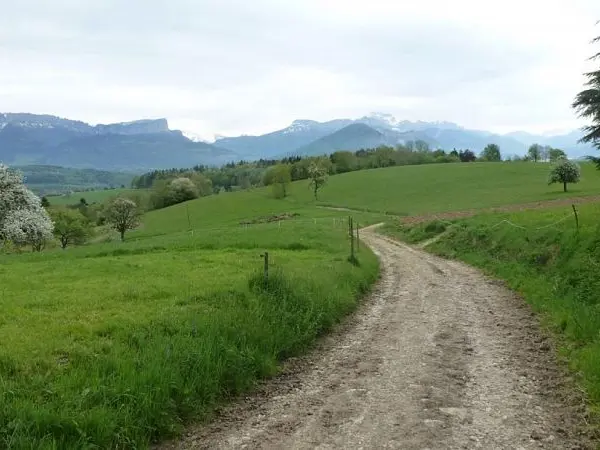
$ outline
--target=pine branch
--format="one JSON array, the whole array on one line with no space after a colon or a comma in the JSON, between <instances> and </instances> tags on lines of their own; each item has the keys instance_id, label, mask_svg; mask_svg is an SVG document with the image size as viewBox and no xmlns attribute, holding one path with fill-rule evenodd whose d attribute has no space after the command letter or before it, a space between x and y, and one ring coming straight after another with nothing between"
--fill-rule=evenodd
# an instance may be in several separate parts
<instances>
[{"instance_id":1,"label":"pine branch","mask_svg":"<svg viewBox=\"0 0 600 450\"><path fill-rule=\"evenodd\" d=\"M595 164L597 169L600 170L600 158L593 156L589 155L585 157L585 159Z\"/></svg>"}]
</instances>

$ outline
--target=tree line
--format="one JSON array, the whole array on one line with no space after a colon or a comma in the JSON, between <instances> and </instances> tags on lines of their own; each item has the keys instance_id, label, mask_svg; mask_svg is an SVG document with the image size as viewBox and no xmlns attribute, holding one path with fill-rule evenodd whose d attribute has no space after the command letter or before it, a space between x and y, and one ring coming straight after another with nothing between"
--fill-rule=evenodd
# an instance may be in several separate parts
<instances>
[{"instance_id":1,"label":"tree line","mask_svg":"<svg viewBox=\"0 0 600 450\"><path fill-rule=\"evenodd\" d=\"M354 171L395 166L441 163L495 162L503 160L500 147L493 143L486 146L479 155L468 149L447 151L440 149L432 150L424 140L398 145L394 147L386 146L355 151L337 151L328 156L317 156L309 157L293 156L280 159L262 159L251 162L247 161L231 162L219 168L199 165L189 168L176 168L152 171L136 177L132 181L132 188L149 190L150 194L144 203L147 209L158 209L200 197L238 190L248 189L261 186L273 186L273 195L279 199L287 196L287 184L293 181L309 180L316 197L327 176ZM534 144L529 149L526 155L506 159L513 161L556 161L567 156L562 150Z\"/></svg>"}]
</instances>

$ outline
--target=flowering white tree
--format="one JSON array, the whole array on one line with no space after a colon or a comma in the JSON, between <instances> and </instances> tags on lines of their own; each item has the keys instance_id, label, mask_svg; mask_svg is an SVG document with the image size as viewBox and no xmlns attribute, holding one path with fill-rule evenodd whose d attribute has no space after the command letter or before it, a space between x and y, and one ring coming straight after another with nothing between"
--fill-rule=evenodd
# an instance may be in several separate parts
<instances>
[{"instance_id":1,"label":"flowering white tree","mask_svg":"<svg viewBox=\"0 0 600 450\"><path fill-rule=\"evenodd\" d=\"M40 199L24 185L22 174L9 170L7 166L0 164L0 241L9 241L18 246L31 245L34 251L40 251L48 240L52 239L53 224L46 210L42 207Z\"/></svg>"},{"instance_id":2,"label":"flowering white tree","mask_svg":"<svg viewBox=\"0 0 600 450\"><path fill-rule=\"evenodd\" d=\"M125 241L125 231L133 229L139 226L142 213L134 201L124 198L120 198L118 197L109 202L105 209L104 214L107 222L111 224L114 229L120 233L121 241Z\"/></svg>"}]
</instances>

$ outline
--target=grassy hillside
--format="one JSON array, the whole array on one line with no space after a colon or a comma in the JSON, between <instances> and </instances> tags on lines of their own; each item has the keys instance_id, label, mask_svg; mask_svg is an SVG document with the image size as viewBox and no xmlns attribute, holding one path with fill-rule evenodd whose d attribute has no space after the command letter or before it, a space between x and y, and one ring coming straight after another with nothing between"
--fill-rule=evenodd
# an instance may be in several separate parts
<instances>
[{"instance_id":1,"label":"grassy hillside","mask_svg":"<svg viewBox=\"0 0 600 450\"><path fill-rule=\"evenodd\" d=\"M141 229L129 234L127 243L108 242L60 251L0 255L0 310L0 448L130 448L146 446L152 439L177 432L185 421L207 418L220 402L250 388L256 378L274 374L280 359L305 349L316 337L354 308L377 276L377 258L364 248L359 255L360 267L349 264L346 216L314 207L293 197L283 201L271 199L269 190L226 194L202 199L148 214ZM238 222L288 212L298 214L287 221L242 225ZM268 282L262 277L262 252L270 251L271 270ZM377 219L361 217L363 224ZM188 212L194 231L189 231Z\"/></svg>"},{"instance_id":2,"label":"grassy hillside","mask_svg":"<svg viewBox=\"0 0 600 450\"><path fill-rule=\"evenodd\" d=\"M347 212L317 208L306 180L292 185L288 199L275 200L269 188L215 195L146 214L141 228L128 234L126 243L108 242L42 253L0 254L0 399L0 448L134 448L179 431L186 421L208 418L218 404L251 387L255 379L273 374L280 359L303 350L321 333L354 308L378 274L375 255L362 248L358 267L348 262ZM407 214L482 207L563 197L560 188L545 185L546 164L456 164L406 167L366 171L331 177L319 195L321 202L342 207ZM584 318L593 308L578 309L574 299L552 321L565 317L564 332L595 325ZM586 165L582 184L573 187L572 196L600 193L600 176ZM100 201L118 191L74 194L66 203ZM572 235L559 235L548 248L572 249L564 258L579 251L569 244ZM382 214L351 213L361 226L381 221ZM456 234L456 254L468 252L471 235ZM262 278L262 252L269 251L272 265L268 282ZM571 276L593 273L577 270L587 256L583 252L572 263ZM584 281L565 278L564 283L586 293ZM507 250L502 256L500 267L516 267ZM582 230L585 248L592 248L594 233ZM484 232L475 254L490 252ZM583 372L593 358L582 351L580 363ZM271 223L268 217L287 213L290 219ZM517 280L523 283L538 272L524 272ZM582 213L587 227L592 227L591 213ZM595 344L587 330L583 338ZM571 307L576 321L567 318ZM569 291L560 284L565 300ZM523 249L534 249L521 241ZM485 231L498 234L501 228Z\"/></svg>"},{"instance_id":3,"label":"grassy hillside","mask_svg":"<svg viewBox=\"0 0 600 450\"><path fill-rule=\"evenodd\" d=\"M522 212L511 214L485 214L451 224L447 222L436 222L421 224L415 227L388 227L388 232L415 242L437 236L441 236L427 248L441 255L460 259L508 282L509 286L521 294L541 316L543 321L558 337L560 352L566 359L588 394L593 411L600 417L600 228L600 203L579 206L580 227L577 231L573 210L568 207Z\"/></svg>"},{"instance_id":4,"label":"grassy hillside","mask_svg":"<svg viewBox=\"0 0 600 450\"><path fill-rule=\"evenodd\" d=\"M323 205L399 215L409 215L491 207L579 196L600 195L600 174L591 163L582 163L582 180L579 184L569 185L569 192L565 194L560 185L548 186L546 181L550 165L545 163L471 163L467 164L434 164L393 167L352 172L330 177L327 185L319 195L319 204ZM115 189L73 193L69 196L49 197L51 204L62 204L77 203L82 196L90 203L99 202L120 193L136 192L130 189ZM312 194L305 180L291 184L292 197L286 200L294 205L312 203ZM207 205L213 205L217 208L228 208L227 201L217 196L206 199ZM255 192L261 192L260 198L267 196L258 188L246 194L255 199ZM198 224L205 223L204 215Z\"/></svg>"},{"instance_id":5,"label":"grassy hillside","mask_svg":"<svg viewBox=\"0 0 600 450\"><path fill-rule=\"evenodd\" d=\"M476 208L482 208L576 196L593 195L600 194L600 174L592 164L582 163L582 180L579 184L570 186L567 194L562 193L562 186L556 185L548 186L546 181L550 165L543 163L472 163L470 164L436 164L396 167L355 172L332 177L329 184L320 197L321 202L328 205L404 215L409 215Z\"/></svg>"}]
</instances>

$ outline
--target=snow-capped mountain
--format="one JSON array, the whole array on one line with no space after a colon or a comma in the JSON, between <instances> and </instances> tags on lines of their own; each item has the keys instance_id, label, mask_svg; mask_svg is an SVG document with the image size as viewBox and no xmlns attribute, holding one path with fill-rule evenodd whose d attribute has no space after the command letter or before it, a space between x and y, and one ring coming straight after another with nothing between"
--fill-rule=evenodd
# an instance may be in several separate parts
<instances>
[{"instance_id":1,"label":"snow-capped mountain","mask_svg":"<svg viewBox=\"0 0 600 450\"><path fill-rule=\"evenodd\" d=\"M354 121L346 119L340 119L326 122L319 122L311 120L296 120L286 128L259 136L251 136L229 137L220 138L215 141L215 145L232 150L246 159L272 158L278 156L294 152L295 150L331 133L335 132Z\"/></svg>"},{"instance_id":2,"label":"snow-capped mountain","mask_svg":"<svg viewBox=\"0 0 600 450\"><path fill-rule=\"evenodd\" d=\"M185 137L193 142L214 143L216 139L215 135L212 138L205 135L185 130L181 130L182 133Z\"/></svg>"},{"instance_id":3,"label":"snow-capped mountain","mask_svg":"<svg viewBox=\"0 0 600 450\"><path fill-rule=\"evenodd\" d=\"M458 149L470 149L478 153L489 143L497 143L505 155L525 154L530 144L535 142L545 145L551 145L564 149L568 154L577 157L594 152L590 146L581 145L576 142L581 134L577 131L551 137L520 132L502 135L480 130L470 130L451 122L443 121L434 122L399 120L389 113L375 112L357 119L339 119L326 122L319 122L311 120L296 120L286 128L263 135L220 138L216 140L216 145L235 151L246 159L259 158L272 158L293 154L318 154L329 153L339 150L354 150L382 145L396 145L418 140L426 142L430 147L447 150ZM367 127L350 127L355 124L360 124Z\"/></svg>"}]
</instances>

